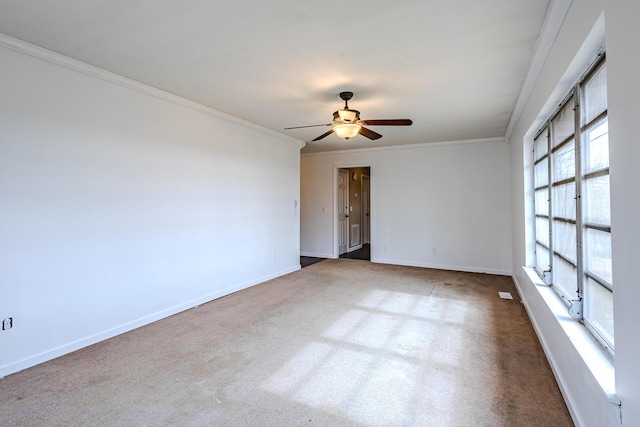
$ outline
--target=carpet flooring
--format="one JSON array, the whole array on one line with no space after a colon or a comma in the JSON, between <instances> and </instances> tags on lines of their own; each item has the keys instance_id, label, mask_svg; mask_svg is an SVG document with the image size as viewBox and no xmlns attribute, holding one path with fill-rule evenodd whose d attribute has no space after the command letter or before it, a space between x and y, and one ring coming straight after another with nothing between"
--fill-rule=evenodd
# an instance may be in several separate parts
<instances>
[{"instance_id":1,"label":"carpet flooring","mask_svg":"<svg viewBox=\"0 0 640 427\"><path fill-rule=\"evenodd\" d=\"M7 377L0 381L0 426L444 426L573 426L566 407L510 277L375 264L351 259L329 259L296 272L244 290ZM511 292L513 300L500 299L498 292Z\"/></svg>"}]
</instances>

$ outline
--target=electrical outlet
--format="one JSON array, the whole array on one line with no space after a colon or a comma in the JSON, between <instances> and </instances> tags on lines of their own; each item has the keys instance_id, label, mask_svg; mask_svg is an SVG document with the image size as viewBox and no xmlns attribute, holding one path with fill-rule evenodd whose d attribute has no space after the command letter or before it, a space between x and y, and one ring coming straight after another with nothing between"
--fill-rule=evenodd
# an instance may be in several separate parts
<instances>
[{"instance_id":1,"label":"electrical outlet","mask_svg":"<svg viewBox=\"0 0 640 427\"><path fill-rule=\"evenodd\" d=\"M437 248L433 247L435 248L432 248L432 253L433 255L437 255Z\"/></svg>"},{"instance_id":2,"label":"electrical outlet","mask_svg":"<svg viewBox=\"0 0 640 427\"><path fill-rule=\"evenodd\" d=\"M13 324L13 318L11 317L7 317L9 318L5 318L2 322L2 330L7 330L12 328Z\"/></svg>"}]
</instances>

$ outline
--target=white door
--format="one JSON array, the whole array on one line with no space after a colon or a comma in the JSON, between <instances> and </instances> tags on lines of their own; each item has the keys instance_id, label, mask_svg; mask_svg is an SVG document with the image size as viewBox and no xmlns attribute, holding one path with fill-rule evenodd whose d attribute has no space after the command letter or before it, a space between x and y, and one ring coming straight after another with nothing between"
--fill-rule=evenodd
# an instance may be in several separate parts
<instances>
[{"instance_id":1,"label":"white door","mask_svg":"<svg viewBox=\"0 0 640 427\"><path fill-rule=\"evenodd\" d=\"M340 255L347 252L348 246L349 213L349 170L340 169L338 179L338 198L337 202L338 206L339 238L338 246L339 246L338 254Z\"/></svg>"},{"instance_id":2,"label":"white door","mask_svg":"<svg viewBox=\"0 0 640 427\"><path fill-rule=\"evenodd\" d=\"M362 175L362 211L363 237L362 244L370 244L370 203L369 199L370 191L370 178L366 175Z\"/></svg>"}]
</instances>

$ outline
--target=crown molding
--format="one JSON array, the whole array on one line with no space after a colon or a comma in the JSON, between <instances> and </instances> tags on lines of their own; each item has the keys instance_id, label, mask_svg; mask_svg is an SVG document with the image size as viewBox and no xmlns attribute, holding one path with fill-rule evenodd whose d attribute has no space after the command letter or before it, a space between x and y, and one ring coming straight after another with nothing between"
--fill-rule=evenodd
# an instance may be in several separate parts
<instances>
[{"instance_id":1,"label":"crown molding","mask_svg":"<svg viewBox=\"0 0 640 427\"><path fill-rule=\"evenodd\" d=\"M505 134L506 140L510 139L529 99L531 95L551 50L573 1L574 0L552 0L545 16L539 36L534 47L534 51L530 63L529 68L510 118Z\"/></svg>"},{"instance_id":2,"label":"crown molding","mask_svg":"<svg viewBox=\"0 0 640 427\"><path fill-rule=\"evenodd\" d=\"M360 153L384 151L399 150L405 150L425 148L430 148L446 146L479 144L498 143L505 143L508 141L503 137L495 137L493 138L485 138L461 140L446 141L427 143L396 145L377 147L340 150L306 153L301 153L301 157L312 157L326 155Z\"/></svg>"},{"instance_id":3,"label":"crown molding","mask_svg":"<svg viewBox=\"0 0 640 427\"><path fill-rule=\"evenodd\" d=\"M149 96L208 115L208 116L275 137L294 144L301 149L305 146L305 142L234 116L219 111L212 108L132 79L49 50L13 37L0 33L0 47L41 60L48 63L97 79Z\"/></svg>"}]
</instances>

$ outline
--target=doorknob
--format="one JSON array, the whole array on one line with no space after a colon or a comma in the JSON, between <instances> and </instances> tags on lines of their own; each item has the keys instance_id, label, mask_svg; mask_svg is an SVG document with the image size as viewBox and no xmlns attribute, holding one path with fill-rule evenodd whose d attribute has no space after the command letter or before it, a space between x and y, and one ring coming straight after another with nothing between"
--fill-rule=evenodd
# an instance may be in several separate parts
<instances>
[{"instance_id":1,"label":"doorknob","mask_svg":"<svg viewBox=\"0 0 640 427\"><path fill-rule=\"evenodd\" d=\"M350 217L348 216L350 215L345 215L346 218Z\"/></svg>"}]
</instances>

